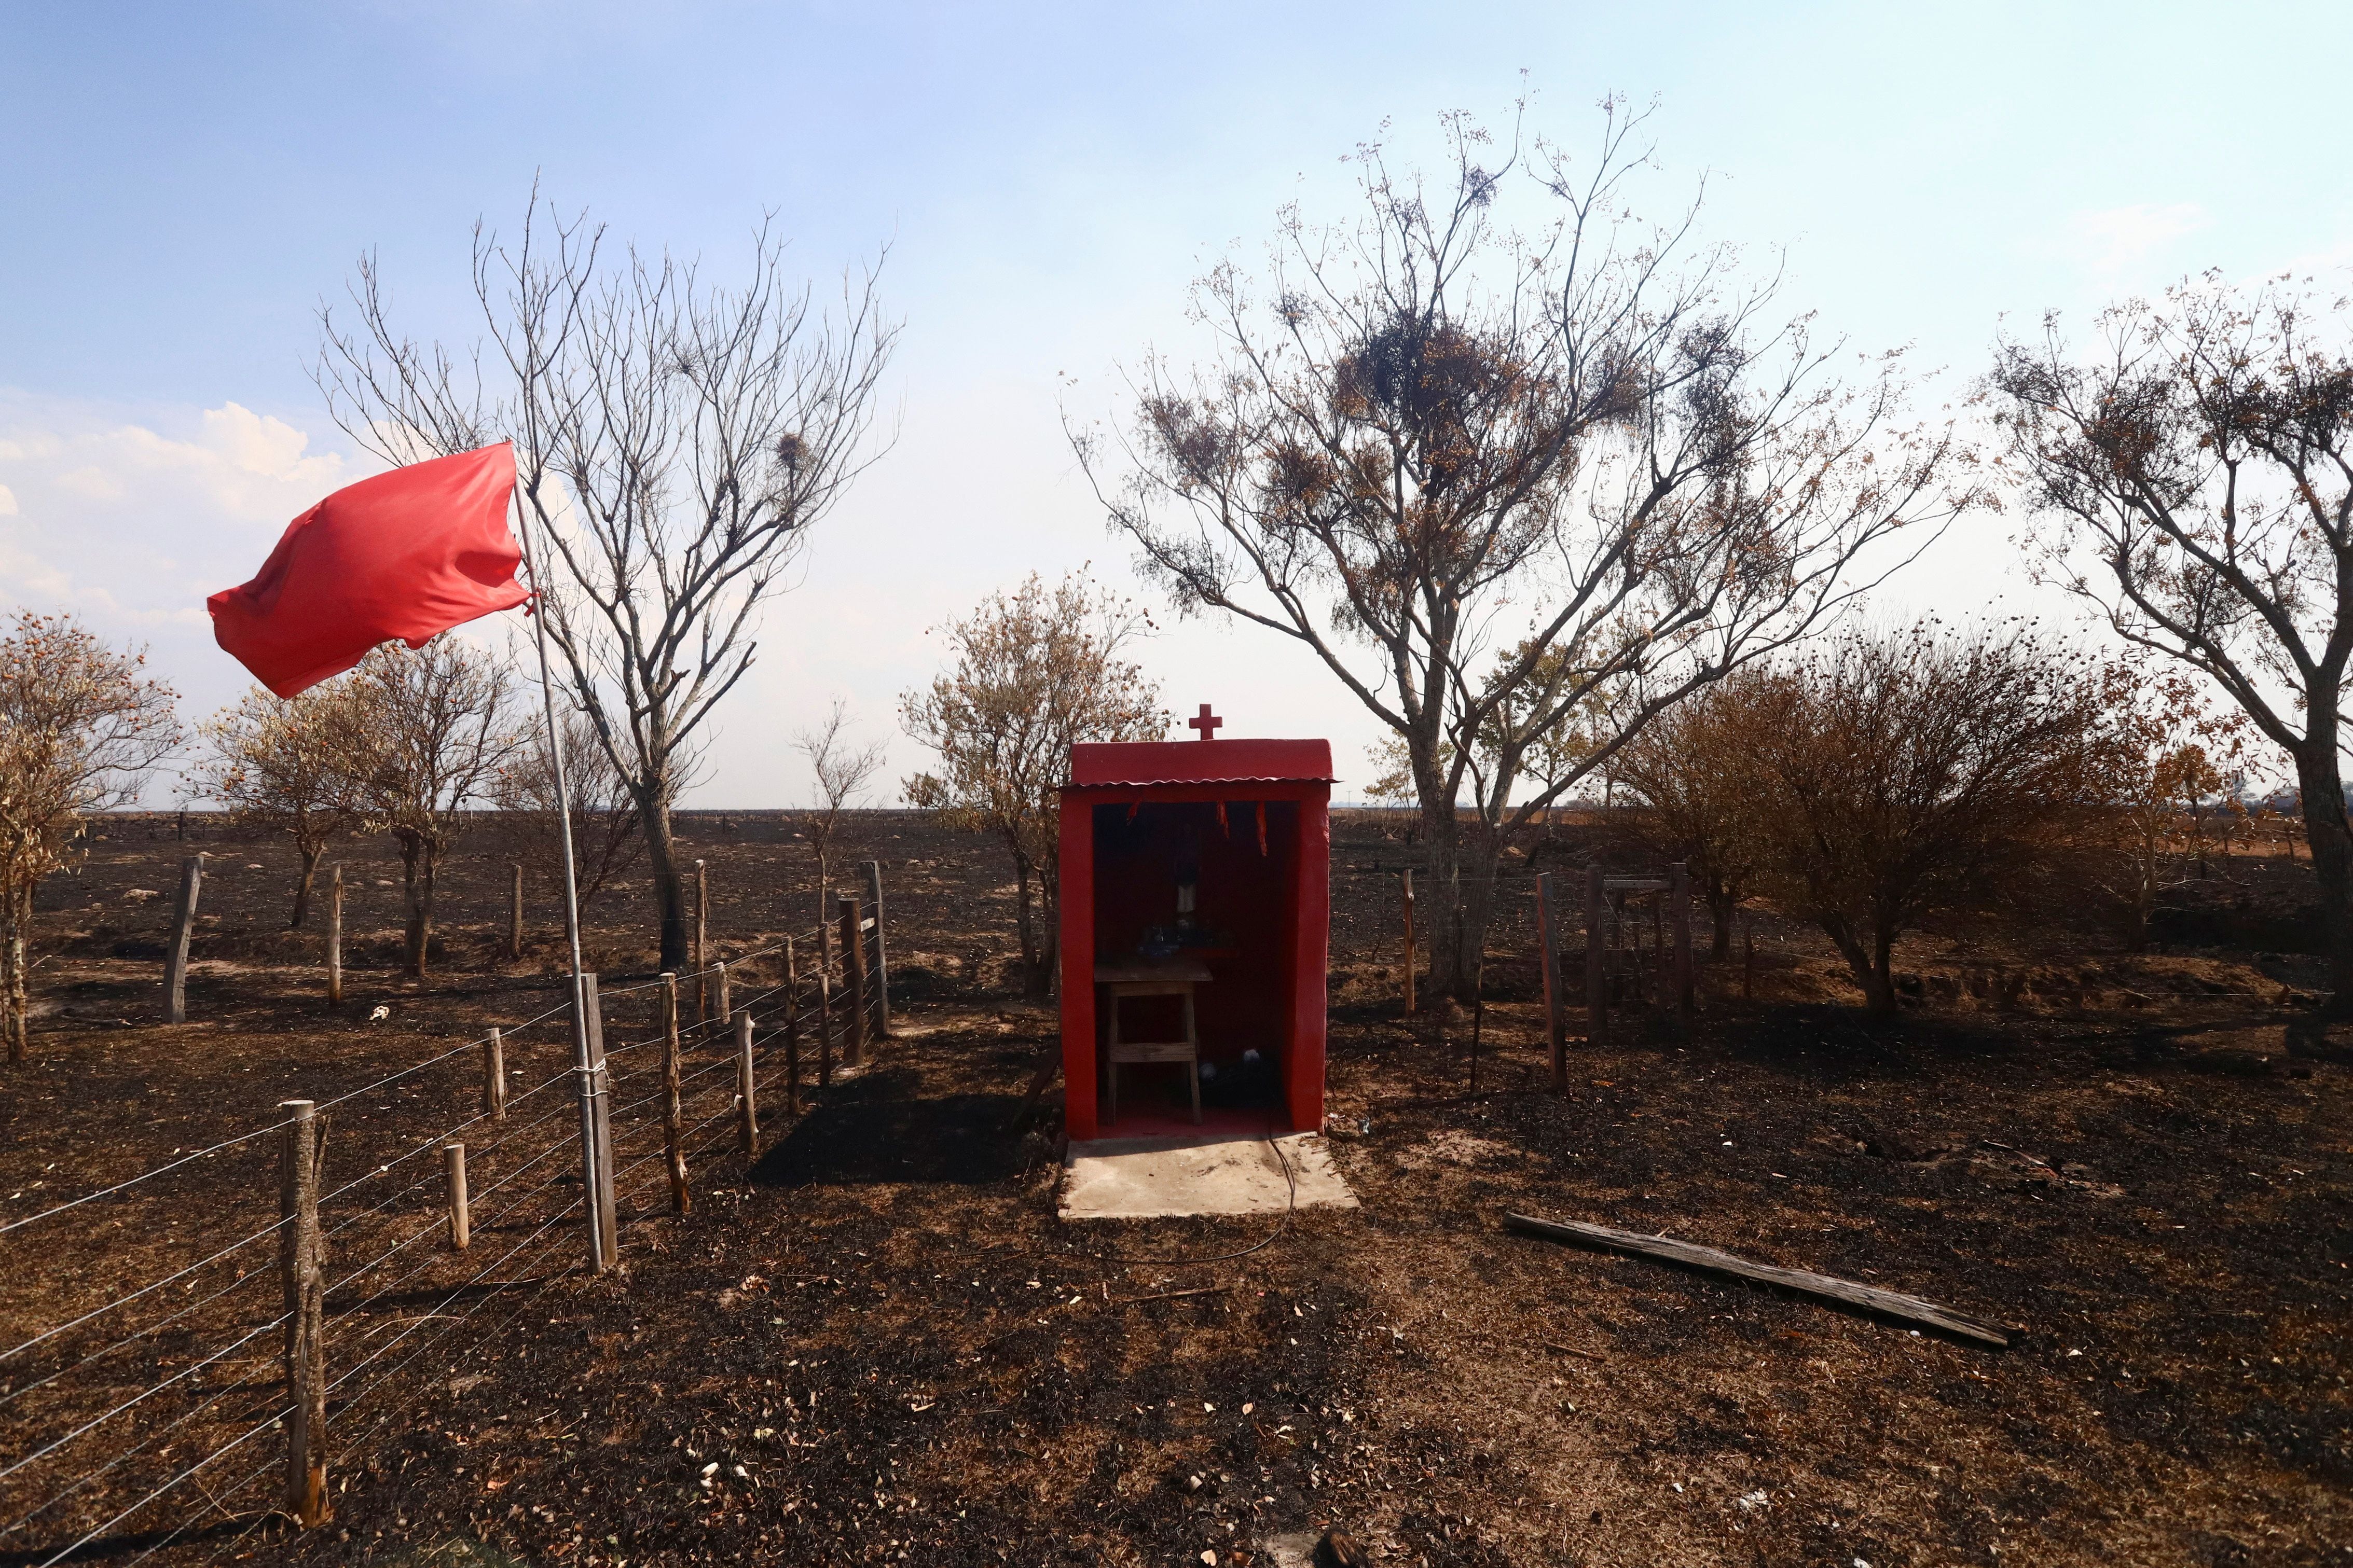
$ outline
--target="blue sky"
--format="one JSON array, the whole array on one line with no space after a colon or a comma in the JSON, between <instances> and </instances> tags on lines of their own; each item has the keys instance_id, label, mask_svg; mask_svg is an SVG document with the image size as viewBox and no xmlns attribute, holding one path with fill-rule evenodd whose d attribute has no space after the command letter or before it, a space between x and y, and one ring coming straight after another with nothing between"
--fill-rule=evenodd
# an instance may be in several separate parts
<instances>
[{"instance_id":1,"label":"blue sky","mask_svg":"<svg viewBox=\"0 0 2353 1568\"><path fill-rule=\"evenodd\" d=\"M1198 349L1182 311L1186 281L1231 247L1257 247L1282 202L1348 216L1347 151L1378 135L1405 161L1436 153L1436 117L1458 107L1500 120L1525 89L1531 127L1577 150L1590 144L1602 93L1650 103L1660 169L1638 193L1648 211L1670 212L1707 175L1704 230L1764 268L1786 260L1786 299L1865 349L1913 344L1918 364L1948 370L1927 401L1965 392L2002 321L2071 315L2211 266L2240 278L2293 266L2343 276L2353 247L2335 67L2353 41L2353 8L2251 5L1283 5L917 7L718 5L36 5L0 0L0 605L72 610L110 635L147 640L197 715L233 698L243 676L211 643L201 598L251 574L289 516L361 471L307 380L320 300L337 296L363 250L378 250L402 320L419 336L470 338L464 258L473 221L512 226L535 173L560 205L589 207L618 235L729 267L771 208L818 280L889 244L885 294L907 326L889 391L899 442L816 539L798 590L768 612L758 670L726 709L699 805L781 805L804 788L785 742L839 692L873 737L895 736L892 700L934 667L926 628L1033 567L1129 579L1061 440L1058 398L1085 415L1105 405L1122 362ZM1240 733L1330 733L1347 773L1372 732L1324 676L1261 633L1176 626L1144 653L1178 710L1213 700ZM2021 598L2004 517L1957 529L1891 594L1888 612ZM922 755L896 739L899 773Z\"/></svg>"}]
</instances>

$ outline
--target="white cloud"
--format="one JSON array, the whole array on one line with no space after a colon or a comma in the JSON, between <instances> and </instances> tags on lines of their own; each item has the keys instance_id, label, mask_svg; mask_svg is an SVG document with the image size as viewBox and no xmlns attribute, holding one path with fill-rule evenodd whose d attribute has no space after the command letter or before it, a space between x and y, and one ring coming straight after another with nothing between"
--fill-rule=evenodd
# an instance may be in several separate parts
<instances>
[{"instance_id":1,"label":"white cloud","mask_svg":"<svg viewBox=\"0 0 2353 1568\"><path fill-rule=\"evenodd\" d=\"M0 396L0 478L6 481L0 531L0 594L60 609L113 610L142 622L200 618L205 594L248 577L287 521L360 472L341 455L312 453L307 432L231 402L206 411L178 410L128 422L108 410L18 394Z\"/></svg>"},{"instance_id":2,"label":"white cloud","mask_svg":"<svg viewBox=\"0 0 2353 1568\"><path fill-rule=\"evenodd\" d=\"M243 519L287 521L293 514L285 507L290 494L308 494L294 511L347 481L345 462L340 456L308 454L310 436L276 418L259 416L234 403L203 412L196 440L174 440L139 425L111 431L115 464L195 488L223 511Z\"/></svg>"},{"instance_id":3,"label":"white cloud","mask_svg":"<svg viewBox=\"0 0 2353 1568\"><path fill-rule=\"evenodd\" d=\"M84 500L108 501L121 499L123 493L121 483L104 468L97 466L87 466L56 476L53 481L55 488L66 495Z\"/></svg>"},{"instance_id":4,"label":"white cloud","mask_svg":"<svg viewBox=\"0 0 2353 1568\"><path fill-rule=\"evenodd\" d=\"M2207 227L2211 221L2204 208L2194 203L2136 205L2077 212L2069 218L2066 250L2081 266L2105 279L2129 272L2175 240Z\"/></svg>"},{"instance_id":5,"label":"white cloud","mask_svg":"<svg viewBox=\"0 0 2353 1568\"><path fill-rule=\"evenodd\" d=\"M373 470L335 454L313 452L308 432L232 402L209 409L125 410L0 390L0 606L69 612L111 641L151 645L153 667L183 694L190 718L230 701L248 685L245 671L214 645L205 599L210 593L247 580L263 561L287 522L326 493Z\"/></svg>"}]
</instances>

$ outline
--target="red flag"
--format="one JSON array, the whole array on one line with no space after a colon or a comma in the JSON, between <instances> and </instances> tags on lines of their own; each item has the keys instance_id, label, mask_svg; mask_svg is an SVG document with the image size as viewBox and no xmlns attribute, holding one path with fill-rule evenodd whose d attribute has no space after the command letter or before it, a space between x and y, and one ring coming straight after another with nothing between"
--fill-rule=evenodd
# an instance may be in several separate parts
<instances>
[{"instance_id":1,"label":"red flag","mask_svg":"<svg viewBox=\"0 0 2353 1568\"><path fill-rule=\"evenodd\" d=\"M510 443L404 467L335 491L292 521L255 579L208 598L217 642L275 693L284 699L353 667L374 646L398 637L414 649L455 625L527 603L531 594L513 578L522 552L505 521L515 473Z\"/></svg>"}]
</instances>

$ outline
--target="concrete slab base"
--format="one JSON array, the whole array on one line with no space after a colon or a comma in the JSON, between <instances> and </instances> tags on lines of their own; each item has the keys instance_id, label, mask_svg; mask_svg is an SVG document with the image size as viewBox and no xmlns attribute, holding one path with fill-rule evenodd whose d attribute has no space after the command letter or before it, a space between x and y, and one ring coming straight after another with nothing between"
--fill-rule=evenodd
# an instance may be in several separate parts
<instances>
[{"instance_id":1,"label":"concrete slab base","mask_svg":"<svg viewBox=\"0 0 2353 1568\"><path fill-rule=\"evenodd\" d=\"M1297 1206L1357 1207L1357 1200L1332 1163L1326 1143L1319 1133L1293 1133L1267 1138L1239 1139L1227 1133L1205 1136L1108 1139L1071 1143L1059 1208L1065 1220L1280 1214L1292 1205L1294 1182Z\"/></svg>"}]
</instances>

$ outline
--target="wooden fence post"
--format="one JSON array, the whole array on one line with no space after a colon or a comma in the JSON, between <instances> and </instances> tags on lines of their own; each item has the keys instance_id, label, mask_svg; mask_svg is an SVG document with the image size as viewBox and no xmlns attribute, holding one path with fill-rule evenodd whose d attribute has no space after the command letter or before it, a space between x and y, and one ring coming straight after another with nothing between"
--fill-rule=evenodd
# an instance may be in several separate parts
<instances>
[{"instance_id":1,"label":"wooden fence post","mask_svg":"<svg viewBox=\"0 0 2353 1568\"><path fill-rule=\"evenodd\" d=\"M730 1024L733 1016L729 968L723 960L712 964L712 979L715 999L714 1020L723 1027Z\"/></svg>"},{"instance_id":2,"label":"wooden fence post","mask_svg":"<svg viewBox=\"0 0 2353 1568\"><path fill-rule=\"evenodd\" d=\"M692 964L695 974L695 1010L698 1022L708 1022L712 1016L709 1004L711 999L706 976L708 928L708 881L706 862L699 858L694 863L696 892L695 920L692 941Z\"/></svg>"},{"instance_id":3,"label":"wooden fence post","mask_svg":"<svg viewBox=\"0 0 2353 1568\"><path fill-rule=\"evenodd\" d=\"M839 900L845 998L844 1067L855 1068L862 1063L866 1019L863 947L860 936L858 903L854 895L844 894Z\"/></svg>"},{"instance_id":4,"label":"wooden fence post","mask_svg":"<svg viewBox=\"0 0 2353 1568\"><path fill-rule=\"evenodd\" d=\"M832 1045L830 961L830 928L821 919L818 924L818 953L817 971L818 1006L816 1014L819 1047L818 1068L818 1086L821 1089L829 1088L832 1061Z\"/></svg>"},{"instance_id":5,"label":"wooden fence post","mask_svg":"<svg viewBox=\"0 0 2353 1568\"><path fill-rule=\"evenodd\" d=\"M283 1421L288 1441L284 1508L304 1529L322 1524L332 1517L326 1483L323 1247L318 1216L323 1130L313 1101L294 1100L280 1105L293 1118L284 1131L281 1159L280 1256L285 1317L283 1342L287 1412Z\"/></svg>"},{"instance_id":6,"label":"wooden fence post","mask_svg":"<svg viewBox=\"0 0 2353 1568\"><path fill-rule=\"evenodd\" d=\"M681 1215L691 1212L691 1197L683 1148L679 994L675 972L662 973L663 1038L662 1067L664 1096L663 1106L663 1133L673 1213Z\"/></svg>"},{"instance_id":7,"label":"wooden fence post","mask_svg":"<svg viewBox=\"0 0 2353 1568\"><path fill-rule=\"evenodd\" d=\"M1597 1047L1605 1043L1607 1032L1607 994L1604 976L1606 956L1603 946L1602 913L1605 906L1602 867L1596 865L1588 868L1585 901L1586 941L1585 980L1588 1017L1588 1045Z\"/></svg>"},{"instance_id":8,"label":"wooden fence post","mask_svg":"<svg viewBox=\"0 0 2353 1568\"><path fill-rule=\"evenodd\" d=\"M466 1152L464 1143L454 1142L444 1146L450 1245L453 1250L466 1251L470 1246L470 1220L466 1168Z\"/></svg>"},{"instance_id":9,"label":"wooden fence post","mask_svg":"<svg viewBox=\"0 0 2353 1568\"><path fill-rule=\"evenodd\" d=\"M754 1023L751 1014L747 1010L736 1018L736 1046L738 1092L738 1131L740 1151L747 1156L757 1154L757 1132L756 1080L753 1044Z\"/></svg>"},{"instance_id":10,"label":"wooden fence post","mask_svg":"<svg viewBox=\"0 0 2353 1568\"><path fill-rule=\"evenodd\" d=\"M485 1042L482 1067L482 1112L496 1121L504 1120L506 1115L506 1092L502 1035L501 1028L492 1026Z\"/></svg>"},{"instance_id":11,"label":"wooden fence post","mask_svg":"<svg viewBox=\"0 0 2353 1568\"><path fill-rule=\"evenodd\" d=\"M1693 1024L1695 1007L1690 899L1690 880L1687 862L1678 861L1670 865L1670 918L1672 936L1672 977L1679 1026L1687 1031Z\"/></svg>"},{"instance_id":12,"label":"wooden fence post","mask_svg":"<svg viewBox=\"0 0 2353 1568\"><path fill-rule=\"evenodd\" d=\"M327 942L327 998L330 1008L339 1007L343 1000L342 936L343 931L343 867L339 864L333 868L331 879Z\"/></svg>"},{"instance_id":13,"label":"wooden fence post","mask_svg":"<svg viewBox=\"0 0 2353 1568\"><path fill-rule=\"evenodd\" d=\"M1538 934L1553 1092L1566 1095L1567 1080L1564 1006L1559 963L1558 918L1551 873L1546 871L1536 878Z\"/></svg>"},{"instance_id":14,"label":"wooden fence post","mask_svg":"<svg viewBox=\"0 0 2353 1568\"><path fill-rule=\"evenodd\" d=\"M1415 974L1417 959L1414 923L1415 903L1412 869L1409 868L1403 871L1402 890L1404 957L1403 1012L1409 1016L1416 1013L1416 981Z\"/></svg>"},{"instance_id":15,"label":"wooden fence post","mask_svg":"<svg viewBox=\"0 0 2353 1568\"><path fill-rule=\"evenodd\" d=\"M588 1057L590 1105L589 1146L584 1150L584 1204L593 1205L597 1244L594 1272L604 1273L617 1266L617 1215L613 1184L609 1082L603 1037L599 984L596 972L583 972L579 979Z\"/></svg>"},{"instance_id":16,"label":"wooden fence post","mask_svg":"<svg viewBox=\"0 0 2353 1568\"><path fill-rule=\"evenodd\" d=\"M167 1022L176 1025L185 1022L185 987L190 942L200 895L205 854L200 853L185 858L175 906L174 932L168 951L166 981Z\"/></svg>"},{"instance_id":17,"label":"wooden fence post","mask_svg":"<svg viewBox=\"0 0 2353 1568\"><path fill-rule=\"evenodd\" d=\"M799 1013L794 939L786 937L784 942L786 1014L785 1037L786 1061L786 1112L788 1119L797 1120L801 1114L799 1042Z\"/></svg>"},{"instance_id":18,"label":"wooden fence post","mask_svg":"<svg viewBox=\"0 0 2353 1568\"><path fill-rule=\"evenodd\" d=\"M522 956L523 936L523 867L517 862L511 863L510 900L507 947L507 956L510 961L519 960Z\"/></svg>"},{"instance_id":19,"label":"wooden fence post","mask_svg":"<svg viewBox=\"0 0 2353 1568\"><path fill-rule=\"evenodd\" d=\"M861 863L873 927L872 963L873 1013L872 1030L874 1037L879 1040L890 1038L891 1025L881 877L879 860L869 860Z\"/></svg>"}]
</instances>

